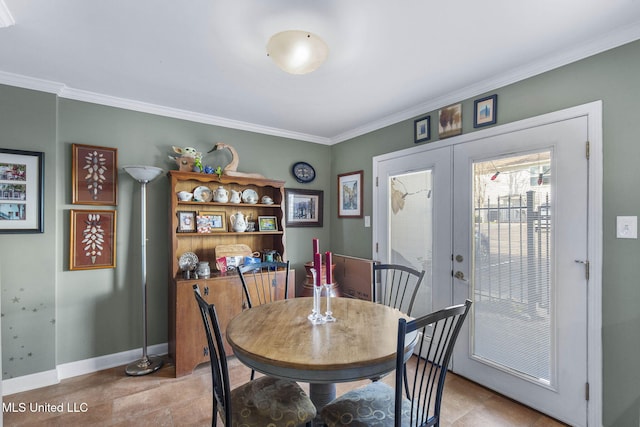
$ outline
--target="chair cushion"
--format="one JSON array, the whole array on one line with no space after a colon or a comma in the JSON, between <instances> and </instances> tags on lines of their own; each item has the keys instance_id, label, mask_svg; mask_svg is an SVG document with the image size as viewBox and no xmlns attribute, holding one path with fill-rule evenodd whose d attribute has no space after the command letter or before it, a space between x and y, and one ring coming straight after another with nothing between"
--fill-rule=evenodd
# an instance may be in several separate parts
<instances>
[{"instance_id":1,"label":"chair cushion","mask_svg":"<svg viewBox=\"0 0 640 427\"><path fill-rule=\"evenodd\" d=\"M306 393L295 382L271 377L265 376L256 379L236 388L231 391L232 422L233 426L276 427L291 427L304 424L312 420L316 415L316 409Z\"/></svg>"},{"instance_id":2,"label":"chair cushion","mask_svg":"<svg viewBox=\"0 0 640 427\"><path fill-rule=\"evenodd\" d=\"M352 427L393 427L395 418L394 413L395 389L381 382L374 382L364 387L350 391L332 401L320 411L321 417L329 427L347 426ZM410 412L410 402L403 398L403 425L409 425L404 415Z\"/></svg>"}]
</instances>

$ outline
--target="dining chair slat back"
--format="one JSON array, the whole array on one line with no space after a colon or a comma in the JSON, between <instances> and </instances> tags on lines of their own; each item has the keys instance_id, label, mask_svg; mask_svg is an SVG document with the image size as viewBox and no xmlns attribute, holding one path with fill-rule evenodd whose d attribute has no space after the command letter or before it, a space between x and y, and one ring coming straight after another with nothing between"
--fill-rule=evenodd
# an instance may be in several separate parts
<instances>
[{"instance_id":1,"label":"dining chair slat back","mask_svg":"<svg viewBox=\"0 0 640 427\"><path fill-rule=\"evenodd\" d=\"M373 301L398 309L403 312L411 315L418 291L422 283L425 274L425 270L419 271L410 267L398 264L377 264L373 263Z\"/></svg>"},{"instance_id":2,"label":"dining chair slat back","mask_svg":"<svg viewBox=\"0 0 640 427\"><path fill-rule=\"evenodd\" d=\"M242 265L238 269L239 276L242 284L248 308L282 299L286 299L288 297L290 261L282 262L271 261L273 262L262 262Z\"/></svg>"},{"instance_id":3,"label":"dining chair slat back","mask_svg":"<svg viewBox=\"0 0 640 427\"><path fill-rule=\"evenodd\" d=\"M250 427L262 427L266 426L283 427L309 425L316 415L316 409L308 396L296 382L268 376L263 376L235 388L231 389L226 355L223 344L221 332L215 306L209 303L202 297L198 285L194 283L193 287L195 296L202 317L207 340L211 367L213 402L212 420L211 425L216 427L219 413L225 427L239 425Z\"/></svg>"},{"instance_id":4,"label":"dining chair slat back","mask_svg":"<svg viewBox=\"0 0 640 427\"><path fill-rule=\"evenodd\" d=\"M237 268L242 285L246 302L246 307L249 308L282 299L287 299L288 295L289 279L290 262L267 261L257 263L245 264ZM253 369L249 378L253 380L255 377L255 372ZM279 286L282 282L285 286ZM283 293L279 290L282 289Z\"/></svg>"},{"instance_id":5,"label":"dining chair slat back","mask_svg":"<svg viewBox=\"0 0 640 427\"><path fill-rule=\"evenodd\" d=\"M371 425L395 427L422 427L439 426L442 396L444 391L447 370L459 332L472 304L471 300L466 300L464 304L455 305L409 321L400 318L398 325L396 364L394 388L379 380L368 385L346 393L321 409L321 416L328 427L337 427L342 425L343 420L348 419L355 425ZM408 343L407 338L413 340Z\"/></svg>"}]
</instances>

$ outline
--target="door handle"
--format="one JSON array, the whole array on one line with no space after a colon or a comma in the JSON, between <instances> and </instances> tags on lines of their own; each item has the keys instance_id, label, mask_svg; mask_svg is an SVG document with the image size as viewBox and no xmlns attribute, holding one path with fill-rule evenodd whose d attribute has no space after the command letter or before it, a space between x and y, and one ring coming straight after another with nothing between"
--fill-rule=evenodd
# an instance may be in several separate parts
<instances>
[{"instance_id":1,"label":"door handle","mask_svg":"<svg viewBox=\"0 0 640 427\"><path fill-rule=\"evenodd\" d=\"M461 271L456 271L453 275L455 278L464 282L468 282L468 281L465 277L463 272Z\"/></svg>"}]
</instances>

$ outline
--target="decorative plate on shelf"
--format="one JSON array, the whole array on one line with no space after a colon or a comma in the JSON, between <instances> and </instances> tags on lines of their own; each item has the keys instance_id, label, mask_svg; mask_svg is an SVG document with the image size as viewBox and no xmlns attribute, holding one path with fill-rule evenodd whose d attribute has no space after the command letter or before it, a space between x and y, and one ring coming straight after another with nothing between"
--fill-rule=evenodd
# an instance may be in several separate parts
<instances>
[{"instance_id":1,"label":"decorative plate on shelf","mask_svg":"<svg viewBox=\"0 0 640 427\"><path fill-rule=\"evenodd\" d=\"M258 202L258 195L256 191L252 189L245 189L242 193L242 201L245 203L254 204Z\"/></svg>"},{"instance_id":2,"label":"decorative plate on shelf","mask_svg":"<svg viewBox=\"0 0 640 427\"><path fill-rule=\"evenodd\" d=\"M198 264L199 260L196 254L192 252L185 252L180 256L179 261L179 266L182 271L193 270Z\"/></svg>"},{"instance_id":3,"label":"decorative plate on shelf","mask_svg":"<svg viewBox=\"0 0 640 427\"><path fill-rule=\"evenodd\" d=\"M193 193L194 195L194 201L201 202L209 202L212 200L213 196L213 192L208 187L204 186L200 186L195 189Z\"/></svg>"}]
</instances>

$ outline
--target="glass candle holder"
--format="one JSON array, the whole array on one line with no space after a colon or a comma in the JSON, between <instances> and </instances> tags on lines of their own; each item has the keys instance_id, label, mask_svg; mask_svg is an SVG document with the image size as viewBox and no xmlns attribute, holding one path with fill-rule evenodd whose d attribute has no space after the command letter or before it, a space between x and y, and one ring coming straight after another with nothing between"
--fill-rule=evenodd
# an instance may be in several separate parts
<instances>
[{"instance_id":1,"label":"glass candle holder","mask_svg":"<svg viewBox=\"0 0 640 427\"><path fill-rule=\"evenodd\" d=\"M320 309L322 286L316 286L316 274L315 270L312 270L314 292L313 295L313 304L312 311L308 318L313 324L319 324L326 323Z\"/></svg>"},{"instance_id":2,"label":"glass candle holder","mask_svg":"<svg viewBox=\"0 0 640 427\"><path fill-rule=\"evenodd\" d=\"M323 318L325 322L334 322L337 320L336 319L333 315L331 309L331 289L333 285L333 283L325 283L324 285L326 297L326 310L324 315Z\"/></svg>"}]
</instances>

